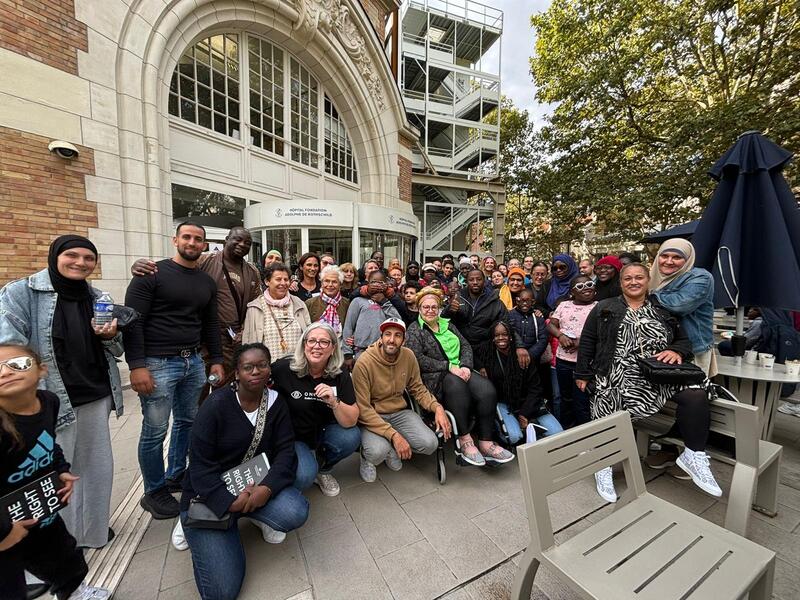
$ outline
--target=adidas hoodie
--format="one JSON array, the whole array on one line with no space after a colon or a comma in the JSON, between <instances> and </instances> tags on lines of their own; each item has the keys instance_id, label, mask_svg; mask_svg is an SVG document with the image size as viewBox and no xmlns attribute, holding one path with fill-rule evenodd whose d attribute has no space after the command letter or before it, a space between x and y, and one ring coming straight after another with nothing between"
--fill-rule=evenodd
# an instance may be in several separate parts
<instances>
[{"instance_id":1,"label":"adidas hoodie","mask_svg":"<svg viewBox=\"0 0 800 600\"><path fill-rule=\"evenodd\" d=\"M56 395L46 390L38 390L37 395L41 404L41 411L34 415L13 415L15 426L22 438L22 446L15 447L12 440L8 435L0 434L0 498L22 487L54 470L60 473L68 472L70 466L64 457L62 449L55 441L55 426L59 408L59 401ZM0 539L6 537L11 529L11 521L7 514L0 512Z\"/></svg>"}]
</instances>

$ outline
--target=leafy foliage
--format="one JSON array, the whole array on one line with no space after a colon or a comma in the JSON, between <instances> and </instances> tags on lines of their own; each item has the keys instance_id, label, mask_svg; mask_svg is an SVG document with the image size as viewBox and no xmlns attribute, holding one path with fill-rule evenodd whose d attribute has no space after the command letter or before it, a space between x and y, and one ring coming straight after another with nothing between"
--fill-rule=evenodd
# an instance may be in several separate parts
<instances>
[{"instance_id":1,"label":"leafy foliage","mask_svg":"<svg viewBox=\"0 0 800 600\"><path fill-rule=\"evenodd\" d=\"M531 17L537 38L531 69L539 101L557 104L545 127L534 133L524 114L507 106L500 125L505 153L500 171L506 176L510 195L520 199L509 202L508 245L512 248L518 235L523 245L536 229L535 219L546 219L556 230L551 241L540 240L545 246L568 241L589 216L601 229L622 239L638 239L644 232L694 218L710 198L715 183L705 173L743 131L757 129L788 150L800 148L800 10L795 0L554 0L548 11ZM790 166L786 174L796 190L799 183L797 166Z\"/></svg>"}]
</instances>

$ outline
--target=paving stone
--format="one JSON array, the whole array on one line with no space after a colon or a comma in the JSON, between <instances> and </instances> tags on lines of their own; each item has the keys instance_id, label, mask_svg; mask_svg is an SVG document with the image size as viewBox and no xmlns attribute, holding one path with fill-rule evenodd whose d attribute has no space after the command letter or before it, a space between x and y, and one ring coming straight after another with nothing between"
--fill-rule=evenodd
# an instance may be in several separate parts
<instances>
[{"instance_id":1,"label":"paving stone","mask_svg":"<svg viewBox=\"0 0 800 600\"><path fill-rule=\"evenodd\" d=\"M474 600L472 596L463 588L459 588L441 597L440 600Z\"/></svg>"},{"instance_id":2,"label":"paving stone","mask_svg":"<svg viewBox=\"0 0 800 600\"><path fill-rule=\"evenodd\" d=\"M795 600L800 597L800 568L777 558L775 577L773 587L773 596L782 600Z\"/></svg>"},{"instance_id":3,"label":"paving stone","mask_svg":"<svg viewBox=\"0 0 800 600\"><path fill-rule=\"evenodd\" d=\"M387 468L378 470L378 476L397 502L402 505L407 502L418 498L439 489L440 485L435 477L435 472L422 471L411 461L404 461L403 470L395 472Z\"/></svg>"},{"instance_id":4,"label":"paving stone","mask_svg":"<svg viewBox=\"0 0 800 600\"><path fill-rule=\"evenodd\" d=\"M500 562L505 555L478 527L458 511L453 509L458 506L445 498L440 490L405 504L403 508L440 556L460 581L470 578Z\"/></svg>"},{"instance_id":5,"label":"paving stone","mask_svg":"<svg viewBox=\"0 0 800 600\"><path fill-rule=\"evenodd\" d=\"M164 590L171 588L188 581L194 581L193 569L190 551L177 551L170 542L167 546L167 553L159 589Z\"/></svg>"},{"instance_id":6,"label":"paving stone","mask_svg":"<svg viewBox=\"0 0 800 600\"><path fill-rule=\"evenodd\" d=\"M314 600L314 596L311 588L303 591L291 597L285 600Z\"/></svg>"},{"instance_id":7,"label":"paving stone","mask_svg":"<svg viewBox=\"0 0 800 600\"><path fill-rule=\"evenodd\" d=\"M139 552L134 555L115 593L116 598L127 600L151 600L158 596L161 578L167 551L167 544Z\"/></svg>"},{"instance_id":8,"label":"paving stone","mask_svg":"<svg viewBox=\"0 0 800 600\"><path fill-rule=\"evenodd\" d=\"M139 545L137 551L141 551L166 544L171 542L171 535L176 519L158 520L152 519Z\"/></svg>"},{"instance_id":9,"label":"paving stone","mask_svg":"<svg viewBox=\"0 0 800 600\"><path fill-rule=\"evenodd\" d=\"M130 415L123 417L125 421L120 428L116 431L112 440L113 443L118 444L133 439L138 440L141 433L142 418L141 410L134 411Z\"/></svg>"},{"instance_id":10,"label":"paving stone","mask_svg":"<svg viewBox=\"0 0 800 600\"><path fill-rule=\"evenodd\" d=\"M405 600L427 600L436 598L455 585L458 581L427 540L422 540L397 550L380 558L376 562L394 597Z\"/></svg>"},{"instance_id":11,"label":"paving stone","mask_svg":"<svg viewBox=\"0 0 800 600\"><path fill-rule=\"evenodd\" d=\"M359 473L359 464L360 459L358 453L353 453L352 455L341 461L334 466L332 473L340 484L340 488L343 490L354 485L358 485L363 483Z\"/></svg>"},{"instance_id":12,"label":"paving stone","mask_svg":"<svg viewBox=\"0 0 800 600\"><path fill-rule=\"evenodd\" d=\"M112 446L114 461L114 473L115 479L119 473L131 471L139 472L138 453L138 439L134 439L126 440L127 443L116 444Z\"/></svg>"},{"instance_id":13,"label":"paving stone","mask_svg":"<svg viewBox=\"0 0 800 600\"><path fill-rule=\"evenodd\" d=\"M161 591L158 595L158 600L199 600L200 596L195 583L194 579ZM124 597L117 595L114 596L122 599Z\"/></svg>"},{"instance_id":14,"label":"paving stone","mask_svg":"<svg viewBox=\"0 0 800 600\"><path fill-rule=\"evenodd\" d=\"M653 494L694 514L699 514L713 505L717 501L714 497L699 490L693 483L689 482L692 487L681 485L682 482L669 477L662 477L653 481L646 486L649 493Z\"/></svg>"},{"instance_id":15,"label":"paving stone","mask_svg":"<svg viewBox=\"0 0 800 600\"><path fill-rule=\"evenodd\" d=\"M783 505L788 506L796 510L800 510L800 490L779 483L778 488L778 502Z\"/></svg>"},{"instance_id":16,"label":"paving stone","mask_svg":"<svg viewBox=\"0 0 800 600\"><path fill-rule=\"evenodd\" d=\"M353 522L348 522L335 528L301 538L301 547L305 557L316 600L366 600L393 599L389 589Z\"/></svg>"},{"instance_id":17,"label":"paving stone","mask_svg":"<svg viewBox=\"0 0 800 600\"><path fill-rule=\"evenodd\" d=\"M592 476L577 482L570 486L552 494L548 498L549 508L554 531L559 530L572 523L579 520L586 514L594 511L607 504L597 493L594 477ZM620 479L615 478L618 494L623 488Z\"/></svg>"},{"instance_id":18,"label":"paving stone","mask_svg":"<svg viewBox=\"0 0 800 600\"><path fill-rule=\"evenodd\" d=\"M351 518L340 497L324 497L316 486L312 486L312 488L304 492L310 503L309 517L305 524L298 531L300 539L314 534L352 522Z\"/></svg>"},{"instance_id":19,"label":"paving stone","mask_svg":"<svg viewBox=\"0 0 800 600\"><path fill-rule=\"evenodd\" d=\"M247 561L246 576L239 596L240 600L262 600L267 597L280 600L302 593L312 586L308 576L303 555L296 532L290 532L282 544L269 544L264 541L260 530L249 521L240 520L239 527Z\"/></svg>"},{"instance_id":20,"label":"paving stone","mask_svg":"<svg viewBox=\"0 0 800 600\"><path fill-rule=\"evenodd\" d=\"M129 491L132 484L138 476L137 472L131 470L121 473L115 473L112 488L111 500L110 505L112 515Z\"/></svg>"},{"instance_id":21,"label":"paving stone","mask_svg":"<svg viewBox=\"0 0 800 600\"><path fill-rule=\"evenodd\" d=\"M528 521L523 507L510 503L505 503L471 519L508 557L524 549L529 544L529 530Z\"/></svg>"},{"instance_id":22,"label":"paving stone","mask_svg":"<svg viewBox=\"0 0 800 600\"><path fill-rule=\"evenodd\" d=\"M386 488L379 480L373 483L364 483L348 488L342 492L341 498L371 554L376 559L414 542L421 540L423 536Z\"/></svg>"},{"instance_id":23,"label":"paving stone","mask_svg":"<svg viewBox=\"0 0 800 600\"><path fill-rule=\"evenodd\" d=\"M514 578L518 569L513 563L509 561L492 570L484 576L466 585L464 589L474 600L505 600L509 598Z\"/></svg>"},{"instance_id":24,"label":"paving stone","mask_svg":"<svg viewBox=\"0 0 800 600\"><path fill-rule=\"evenodd\" d=\"M452 477L448 477L446 485L440 487L439 493L452 508L460 511L468 518L474 517L500 505L504 503L504 498L494 491L495 486L491 479L478 468L463 468ZM511 468L507 466L503 468Z\"/></svg>"}]
</instances>

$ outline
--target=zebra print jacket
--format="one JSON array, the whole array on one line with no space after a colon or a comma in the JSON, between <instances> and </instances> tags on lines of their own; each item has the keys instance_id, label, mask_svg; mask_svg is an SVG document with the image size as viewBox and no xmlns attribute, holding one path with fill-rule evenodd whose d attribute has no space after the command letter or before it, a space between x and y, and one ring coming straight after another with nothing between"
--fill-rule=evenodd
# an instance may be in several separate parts
<instances>
[{"instance_id":1,"label":"zebra print jacket","mask_svg":"<svg viewBox=\"0 0 800 600\"><path fill-rule=\"evenodd\" d=\"M604 376L609 374L616 348L618 329L624 318L628 307L622 295L600 301L588 315L581 336L575 374L575 379L591 381L596 375ZM661 320L671 331L670 342L666 349L678 353L685 362L693 358L691 342L680 324L680 319L661 306L656 298L651 295L648 299L655 308Z\"/></svg>"}]
</instances>

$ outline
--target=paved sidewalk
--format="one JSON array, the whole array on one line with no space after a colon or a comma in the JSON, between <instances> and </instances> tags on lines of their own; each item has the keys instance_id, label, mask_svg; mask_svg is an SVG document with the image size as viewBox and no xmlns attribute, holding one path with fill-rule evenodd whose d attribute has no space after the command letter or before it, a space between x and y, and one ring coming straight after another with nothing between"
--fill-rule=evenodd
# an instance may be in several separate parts
<instances>
[{"instance_id":1,"label":"paved sidewalk","mask_svg":"<svg viewBox=\"0 0 800 600\"><path fill-rule=\"evenodd\" d=\"M356 454L334 469L343 491L337 498L325 498L315 486L308 494L312 510L307 524L278 547L264 543L258 530L247 521L240 524L249 565L241 599L283 600L396 599L498 600L507 598L520 556L528 541L528 529L516 462L499 469L458 468L449 459L447 484L438 485L433 457L416 457L397 473L378 467L379 480L371 484L362 483L358 474L358 458ZM775 598L790 600L800 596L800 418L778 414L774 441L785 445L780 488L780 513L774 520L753 511L750 538L778 552ZM177 552L169 543L173 521L152 521L114 595L118 600L197 599L189 552ZM551 497L551 513L558 540L573 535L610 511L594 491L593 479L586 479ZM648 491L721 524L732 468L716 462L712 465L726 494L720 502L696 489L693 484L647 469ZM138 473L136 449L141 417L135 393L125 392L127 415L113 424L115 463L114 503L119 502ZM540 569L531 598L557 600L574 598L546 569Z\"/></svg>"}]
</instances>

